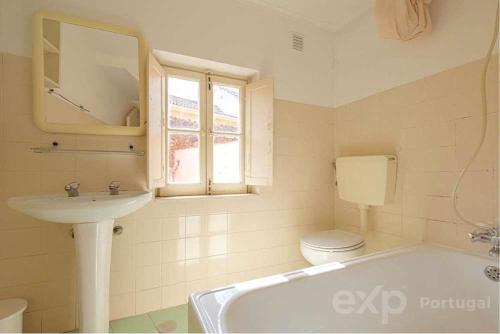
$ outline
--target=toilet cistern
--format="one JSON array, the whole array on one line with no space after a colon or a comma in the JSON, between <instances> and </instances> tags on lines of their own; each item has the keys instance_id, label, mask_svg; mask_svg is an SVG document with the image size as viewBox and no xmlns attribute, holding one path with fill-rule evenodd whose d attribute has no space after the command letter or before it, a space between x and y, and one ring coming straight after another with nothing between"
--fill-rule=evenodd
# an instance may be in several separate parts
<instances>
[{"instance_id":1,"label":"toilet cistern","mask_svg":"<svg viewBox=\"0 0 500 334\"><path fill-rule=\"evenodd\" d=\"M360 229L362 233L367 233L369 229L368 220L368 212L369 206L380 206L391 202L394 200L396 184L397 164L397 160L396 156L388 155L375 155L371 156L352 156L340 157L336 159L336 174L339 198L349 202L358 204L360 211Z\"/></svg>"}]
</instances>

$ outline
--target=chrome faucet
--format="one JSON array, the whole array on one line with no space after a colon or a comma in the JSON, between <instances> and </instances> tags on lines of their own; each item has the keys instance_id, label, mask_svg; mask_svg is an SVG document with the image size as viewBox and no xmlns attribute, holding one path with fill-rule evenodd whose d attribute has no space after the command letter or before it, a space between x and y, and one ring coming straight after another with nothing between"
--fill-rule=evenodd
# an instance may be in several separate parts
<instances>
[{"instance_id":1,"label":"chrome faucet","mask_svg":"<svg viewBox=\"0 0 500 334\"><path fill-rule=\"evenodd\" d=\"M120 186L120 182L118 181L113 181L109 184L108 188L110 192L110 195L119 195Z\"/></svg>"},{"instance_id":2,"label":"chrome faucet","mask_svg":"<svg viewBox=\"0 0 500 334\"><path fill-rule=\"evenodd\" d=\"M468 235L471 242L477 242L477 241L485 243L489 243L493 245L489 252L489 256L494 257L499 257L500 251L500 232L499 228L491 227L480 227L475 230Z\"/></svg>"},{"instance_id":3,"label":"chrome faucet","mask_svg":"<svg viewBox=\"0 0 500 334\"><path fill-rule=\"evenodd\" d=\"M68 197L78 197L79 195L79 191L80 184L77 182L72 182L68 184L64 187L64 188L68 195Z\"/></svg>"}]
</instances>

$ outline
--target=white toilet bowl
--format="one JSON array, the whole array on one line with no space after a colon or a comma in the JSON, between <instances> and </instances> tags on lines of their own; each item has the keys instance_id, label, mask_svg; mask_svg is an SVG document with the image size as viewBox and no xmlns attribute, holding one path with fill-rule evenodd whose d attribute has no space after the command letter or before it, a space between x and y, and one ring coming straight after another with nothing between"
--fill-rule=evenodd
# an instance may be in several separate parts
<instances>
[{"instance_id":1,"label":"white toilet bowl","mask_svg":"<svg viewBox=\"0 0 500 334\"><path fill-rule=\"evenodd\" d=\"M318 265L326 263L344 261L363 254L365 250L365 243L362 236L354 233L338 230L328 230L309 234L302 238L300 242L301 253L307 261L313 265Z\"/></svg>"},{"instance_id":2,"label":"white toilet bowl","mask_svg":"<svg viewBox=\"0 0 500 334\"><path fill-rule=\"evenodd\" d=\"M6 300L0 300L0 333L22 333L23 317L23 313L27 307L27 302L23 299L8 299Z\"/></svg>"}]
</instances>

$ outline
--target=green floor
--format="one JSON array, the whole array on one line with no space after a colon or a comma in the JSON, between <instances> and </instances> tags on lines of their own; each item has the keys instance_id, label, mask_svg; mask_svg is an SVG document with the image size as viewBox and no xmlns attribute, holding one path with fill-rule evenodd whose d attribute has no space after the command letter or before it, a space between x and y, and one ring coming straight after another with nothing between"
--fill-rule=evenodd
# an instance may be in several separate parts
<instances>
[{"instance_id":1,"label":"green floor","mask_svg":"<svg viewBox=\"0 0 500 334\"><path fill-rule=\"evenodd\" d=\"M110 332L117 333L186 333L188 329L187 326L187 304L156 311L145 314L130 317L110 322Z\"/></svg>"}]
</instances>

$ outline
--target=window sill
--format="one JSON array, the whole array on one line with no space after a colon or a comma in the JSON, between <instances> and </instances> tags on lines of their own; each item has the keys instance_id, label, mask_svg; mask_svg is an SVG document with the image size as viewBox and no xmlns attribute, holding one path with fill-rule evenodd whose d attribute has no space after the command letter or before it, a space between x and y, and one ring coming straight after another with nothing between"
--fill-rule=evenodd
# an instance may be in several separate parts
<instances>
[{"instance_id":1,"label":"window sill","mask_svg":"<svg viewBox=\"0 0 500 334\"><path fill-rule=\"evenodd\" d=\"M229 194L207 195L198 195L176 196L157 196L155 197L155 201L159 201L180 200L186 200L205 199L212 198L214 199L227 198L244 197L242 198L248 197L252 197L259 196L258 194L252 193L244 193L240 194Z\"/></svg>"}]
</instances>

